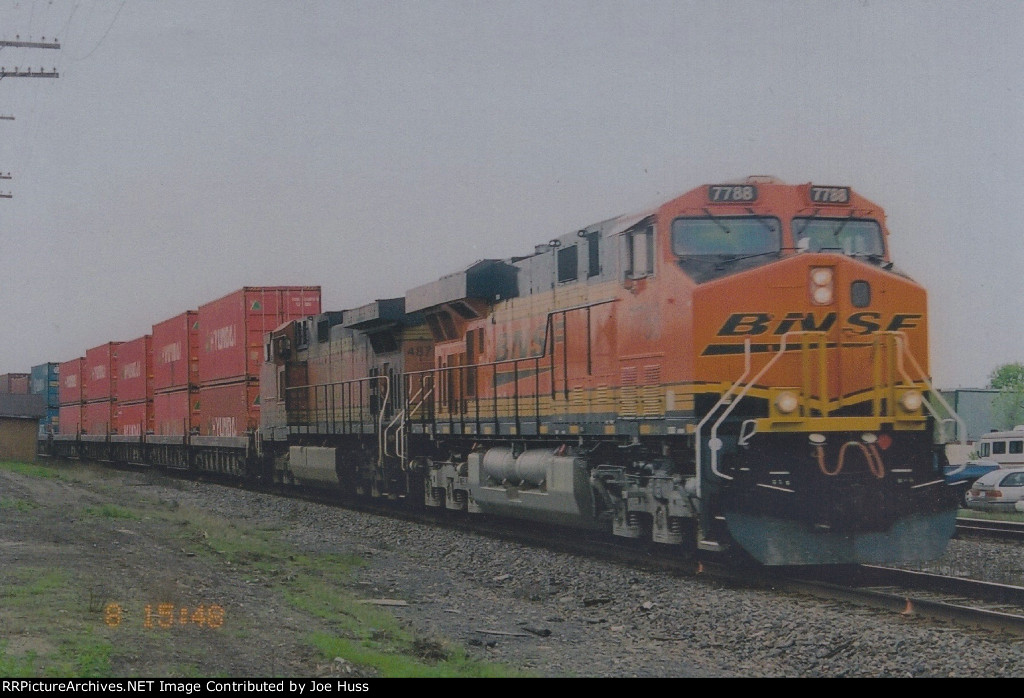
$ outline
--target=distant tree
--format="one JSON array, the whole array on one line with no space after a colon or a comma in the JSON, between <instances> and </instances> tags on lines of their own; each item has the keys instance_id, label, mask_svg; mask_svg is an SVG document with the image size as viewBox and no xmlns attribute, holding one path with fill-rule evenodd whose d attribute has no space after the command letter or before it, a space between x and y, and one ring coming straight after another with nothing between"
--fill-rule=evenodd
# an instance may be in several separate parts
<instances>
[{"instance_id":1,"label":"distant tree","mask_svg":"<svg viewBox=\"0 0 1024 698\"><path fill-rule=\"evenodd\" d=\"M1001 391L993 400L993 417L996 422L996 427L1000 429L1012 429L1015 425L1024 424L1024 363L1015 362L998 366L989 376L989 387Z\"/></svg>"}]
</instances>

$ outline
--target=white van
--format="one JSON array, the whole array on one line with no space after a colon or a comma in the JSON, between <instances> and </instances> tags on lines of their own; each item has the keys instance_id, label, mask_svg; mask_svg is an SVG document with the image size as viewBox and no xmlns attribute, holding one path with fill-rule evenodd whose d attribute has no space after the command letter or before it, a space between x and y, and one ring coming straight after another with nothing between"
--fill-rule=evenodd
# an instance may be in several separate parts
<instances>
[{"instance_id":1,"label":"white van","mask_svg":"<svg viewBox=\"0 0 1024 698\"><path fill-rule=\"evenodd\" d=\"M993 431L980 436L978 443L978 454L980 458L997 462L1002 468L1020 467L1024 468L1024 425L1018 425L1009 431Z\"/></svg>"}]
</instances>

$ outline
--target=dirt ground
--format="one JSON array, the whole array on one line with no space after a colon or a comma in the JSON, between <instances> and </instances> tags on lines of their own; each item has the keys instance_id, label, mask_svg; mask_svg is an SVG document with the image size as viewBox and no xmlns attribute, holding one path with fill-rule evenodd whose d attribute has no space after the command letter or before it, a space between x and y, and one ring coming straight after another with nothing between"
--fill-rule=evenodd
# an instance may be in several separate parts
<instances>
[{"instance_id":1,"label":"dirt ground","mask_svg":"<svg viewBox=\"0 0 1024 698\"><path fill-rule=\"evenodd\" d=\"M104 471L95 466L65 463L56 475L39 470L17 472L0 467L0 628L0 675L180 677L355 676L364 672L347 663L326 658L309 641L312 633L329 631L327 622L289 602L274 569L260 564L259 547L249 559L214 549L208 530L232 524L213 515L201 519L178 501L197 483L175 481L158 474Z\"/></svg>"}]
</instances>

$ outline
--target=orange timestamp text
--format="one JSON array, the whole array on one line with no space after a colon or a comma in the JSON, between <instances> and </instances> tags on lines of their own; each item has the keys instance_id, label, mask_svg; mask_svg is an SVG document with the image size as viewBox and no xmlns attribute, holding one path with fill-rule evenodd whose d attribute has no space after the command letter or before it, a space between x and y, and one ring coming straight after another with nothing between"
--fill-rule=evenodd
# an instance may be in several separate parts
<instances>
[{"instance_id":1,"label":"orange timestamp text","mask_svg":"<svg viewBox=\"0 0 1024 698\"><path fill-rule=\"evenodd\" d=\"M145 604L141 618L143 627L150 629L168 629L174 627L192 626L213 629L221 628L225 619L225 608L216 604L202 604L193 607L176 605L171 603L161 603L159 604ZM119 603L108 603L104 610L104 621L107 626L115 628L127 621L129 615Z\"/></svg>"}]
</instances>

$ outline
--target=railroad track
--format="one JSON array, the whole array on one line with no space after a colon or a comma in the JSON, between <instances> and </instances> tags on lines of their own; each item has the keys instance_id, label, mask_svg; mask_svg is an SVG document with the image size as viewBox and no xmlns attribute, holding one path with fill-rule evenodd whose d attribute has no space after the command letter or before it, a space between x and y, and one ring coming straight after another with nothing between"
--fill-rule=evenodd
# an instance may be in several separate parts
<instances>
[{"instance_id":1,"label":"railroad track","mask_svg":"<svg viewBox=\"0 0 1024 698\"><path fill-rule=\"evenodd\" d=\"M957 518L956 533L959 537L967 536L971 537L1020 541L1024 541L1024 522L1018 522L971 518Z\"/></svg>"},{"instance_id":2,"label":"railroad track","mask_svg":"<svg viewBox=\"0 0 1024 698\"><path fill-rule=\"evenodd\" d=\"M881 566L863 565L811 571L808 575L795 576L757 566L732 564L724 559L667 553L667 549L652 544L639 548L611 537L598 534L580 537L554 535L551 527L490 519L486 517L470 519L427 510L427 517L412 517L406 509L398 514L413 520L458 528L467 532L578 555L598 558L660 572L685 576L703 576L726 584L806 594L908 616L925 618L1024 637L1024 587ZM377 509L366 513L388 513Z\"/></svg>"},{"instance_id":3,"label":"railroad track","mask_svg":"<svg viewBox=\"0 0 1024 698\"><path fill-rule=\"evenodd\" d=\"M839 571L779 579L780 586L790 591L809 594L820 598L837 599L911 616L925 617L1024 637L1024 587L994 583L879 566L862 565Z\"/></svg>"}]
</instances>

